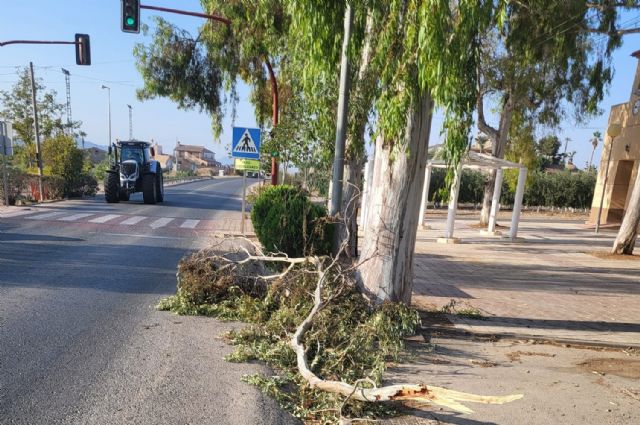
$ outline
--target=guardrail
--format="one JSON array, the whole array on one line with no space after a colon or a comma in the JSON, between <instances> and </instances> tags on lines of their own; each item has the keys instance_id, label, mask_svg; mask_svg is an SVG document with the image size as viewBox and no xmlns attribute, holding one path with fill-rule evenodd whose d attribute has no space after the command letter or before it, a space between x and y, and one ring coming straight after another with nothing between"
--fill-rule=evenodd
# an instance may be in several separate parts
<instances>
[{"instance_id":1,"label":"guardrail","mask_svg":"<svg viewBox=\"0 0 640 425\"><path fill-rule=\"evenodd\" d=\"M184 177L165 177L164 180L164 184L167 185L173 185L177 184L193 182L193 181L208 180L213 179L213 177L207 176L186 176Z\"/></svg>"}]
</instances>

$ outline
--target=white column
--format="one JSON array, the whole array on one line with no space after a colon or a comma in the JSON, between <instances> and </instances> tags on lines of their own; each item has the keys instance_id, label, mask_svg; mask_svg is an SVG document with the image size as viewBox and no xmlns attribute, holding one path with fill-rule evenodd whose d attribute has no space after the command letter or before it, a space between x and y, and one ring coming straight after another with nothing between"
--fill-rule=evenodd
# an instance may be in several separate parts
<instances>
[{"instance_id":1,"label":"white column","mask_svg":"<svg viewBox=\"0 0 640 425\"><path fill-rule=\"evenodd\" d=\"M454 182L452 185L450 192L450 199L448 209L447 226L446 224L445 237L447 239L453 239L455 223L455 218L457 210L459 193L460 186L461 180L462 166L461 164L455 172Z\"/></svg>"},{"instance_id":2,"label":"white column","mask_svg":"<svg viewBox=\"0 0 640 425\"><path fill-rule=\"evenodd\" d=\"M513 240L517 238L518 229L523 198L527 174L527 168L524 167L519 169L519 174L516 193L515 195L511 226L509 238Z\"/></svg>"},{"instance_id":3,"label":"white column","mask_svg":"<svg viewBox=\"0 0 640 425\"><path fill-rule=\"evenodd\" d=\"M426 209L427 204L428 200L428 194L432 169L431 165L428 165L425 170L425 179L424 183L421 203L419 217L419 228L424 228Z\"/></svg>"},{"instance_id":4,"label":"white column","mask_svg":"<svg viewBox=\"0 0 640 425\"><path fill-rule=\"evenodd\" d=\"M370 166L370 160L365 163L363 178L363 192L361 197L360 208L360 226L364 229L366 217L366 213L369 190L369 186L370 180L368 173Z\"/></svg>"},{"instance_id":5,"label":"white column","mask_svg":"<svg viewBox=\"0 0 640 425\"><path fill-rule=\"evenodd\" d=\"M487 233L491 234L491 233L495 232L495 227L497 218L497 214L499 210L499 206L502 186L503 180L503 169L496 169L496 175L493 196Z\"/></svg>"}]
</instances>

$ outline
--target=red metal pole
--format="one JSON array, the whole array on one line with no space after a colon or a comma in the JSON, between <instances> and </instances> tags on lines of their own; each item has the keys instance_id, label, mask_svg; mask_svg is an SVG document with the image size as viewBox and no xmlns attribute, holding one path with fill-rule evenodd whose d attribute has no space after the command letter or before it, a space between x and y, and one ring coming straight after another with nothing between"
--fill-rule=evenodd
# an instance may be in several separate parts
<instances>
[{"instance_id":1,"label":"red metal pole","mask_svg":"<svg viewBox=\"0 0 640 425\"><path fill-rule=\"evenodd\" d=\"M227 25L231 25L231 20L217 15L207 14L203 13L186 11L182 10L148 5L142 5L141 3L140 8L145 9L158 11L183 15L199 17L214 20L225 23Z\"/></svg>"},{"instance_id":2,"label":"red metal pole","mask_svg":"<svg viewBox=\"0 0 640 425\"><path fill-rule=\"evenodd\" d=\"M276 78L272 66L268 60L265 63L267 67L271 83L272 89L272 96L273 100L272 107L272 123L274 128L278 125L279 117L279 106L278 87ZM274 186L278 184L278 167L277 158L274 156L272 156L271 173L271 182Z\"/></svg>"}]
</instances>

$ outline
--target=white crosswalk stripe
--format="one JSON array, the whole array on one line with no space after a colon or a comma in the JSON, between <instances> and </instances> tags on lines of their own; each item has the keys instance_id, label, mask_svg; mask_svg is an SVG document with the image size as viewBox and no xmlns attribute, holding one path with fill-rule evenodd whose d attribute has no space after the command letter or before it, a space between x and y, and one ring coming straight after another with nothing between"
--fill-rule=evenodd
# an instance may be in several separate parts
<instances>
[{"instance_id":1,"label":"white crosswalk stripe","mask_svg":"<svg viewBox=\"0 0 640 425\"><path fill-rule=\"evenodd\" d=\"M134 216L127 219L120 223L122 225L133 225L137 224L147 218L148 217L142 216Z\"/></svg>"},{"instance_id":2,"label":"white crosswalk stripe","mask_svg":"<svg viewBox=\"0 0 640 425\"><path fill-rule=\"evenodd\" d=\"M74 214L70 216L63 217L56 219L59 221L66 221L68 222L75 221L94 215L93 213L80 213L78 214Z\"/></svg>"},{"instance_id":3,"label":"white crosswalk stripe","mask_svg":"<svg viewBox=\"0 0 640 425\"><path fill-rule=\"evenodd\" d=\"M24 217L27 219L34 220L49 219L64 214L64 212L57 211L59 212L52 212L44 214L39 214L35 216Z\"/></svg>"},{"instance_id":4,"label":"white crosswalk stripe","mask_svg":"<svg viewBox=\"0 0 640 425\"><path fill-rule=\"evenodd\" d=\"M102 224L115 219L121 217L121 215L115 214L110 214L106 215L89 220L90 223L98 223Z\"/></svg>"},{"instance_id":5,"label":"white crosswalk stripe","mask_svg":"<svg viewBox=\"0 0 640 425\"><path fill-rule=\"evenodd\" d=\"M150 226L151 228L155 229L163 227L170 223L170 222L174 220L173 218L161 218L151 223Z\"/></svg>"},{"instance_id":6,"label":"white crosswalk stripe","mask_svg":"<svg viewBox=\"0 0 640 425\"><path fill-rule=\"evenodd\" d=\"M183 224L179 227L183 228L194 229L198 224L201 221L199 220L185 220Z\"/></svg>"}]
</instances>

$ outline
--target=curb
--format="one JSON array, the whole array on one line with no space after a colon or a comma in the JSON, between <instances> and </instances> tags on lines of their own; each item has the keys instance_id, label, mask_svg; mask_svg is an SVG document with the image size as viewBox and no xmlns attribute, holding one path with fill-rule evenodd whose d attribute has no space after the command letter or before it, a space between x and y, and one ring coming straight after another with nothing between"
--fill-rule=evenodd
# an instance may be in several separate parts
<instances>
[{"instance_id":1,"label":"curb","mask_svg":"<svg viewBox=\"0 0 640 425\"><path fill-rule=\"evenodd\" d=\"M632 349L636 349L640 350L640 343L616 343L570 338L547 337L540 335L535 335L522 333L504 332L489 333L474 331L462 328L457 325L452 323L452 327L437 325L433 325L421 328L422 331L428 332L430 337L443 335L458 336L462 336L487 340L491 341L504 340L523 340L534 341L542 343L559 345L576 346L584 348L605 348L619 350Z\"/></svg>"}]
</instances>

